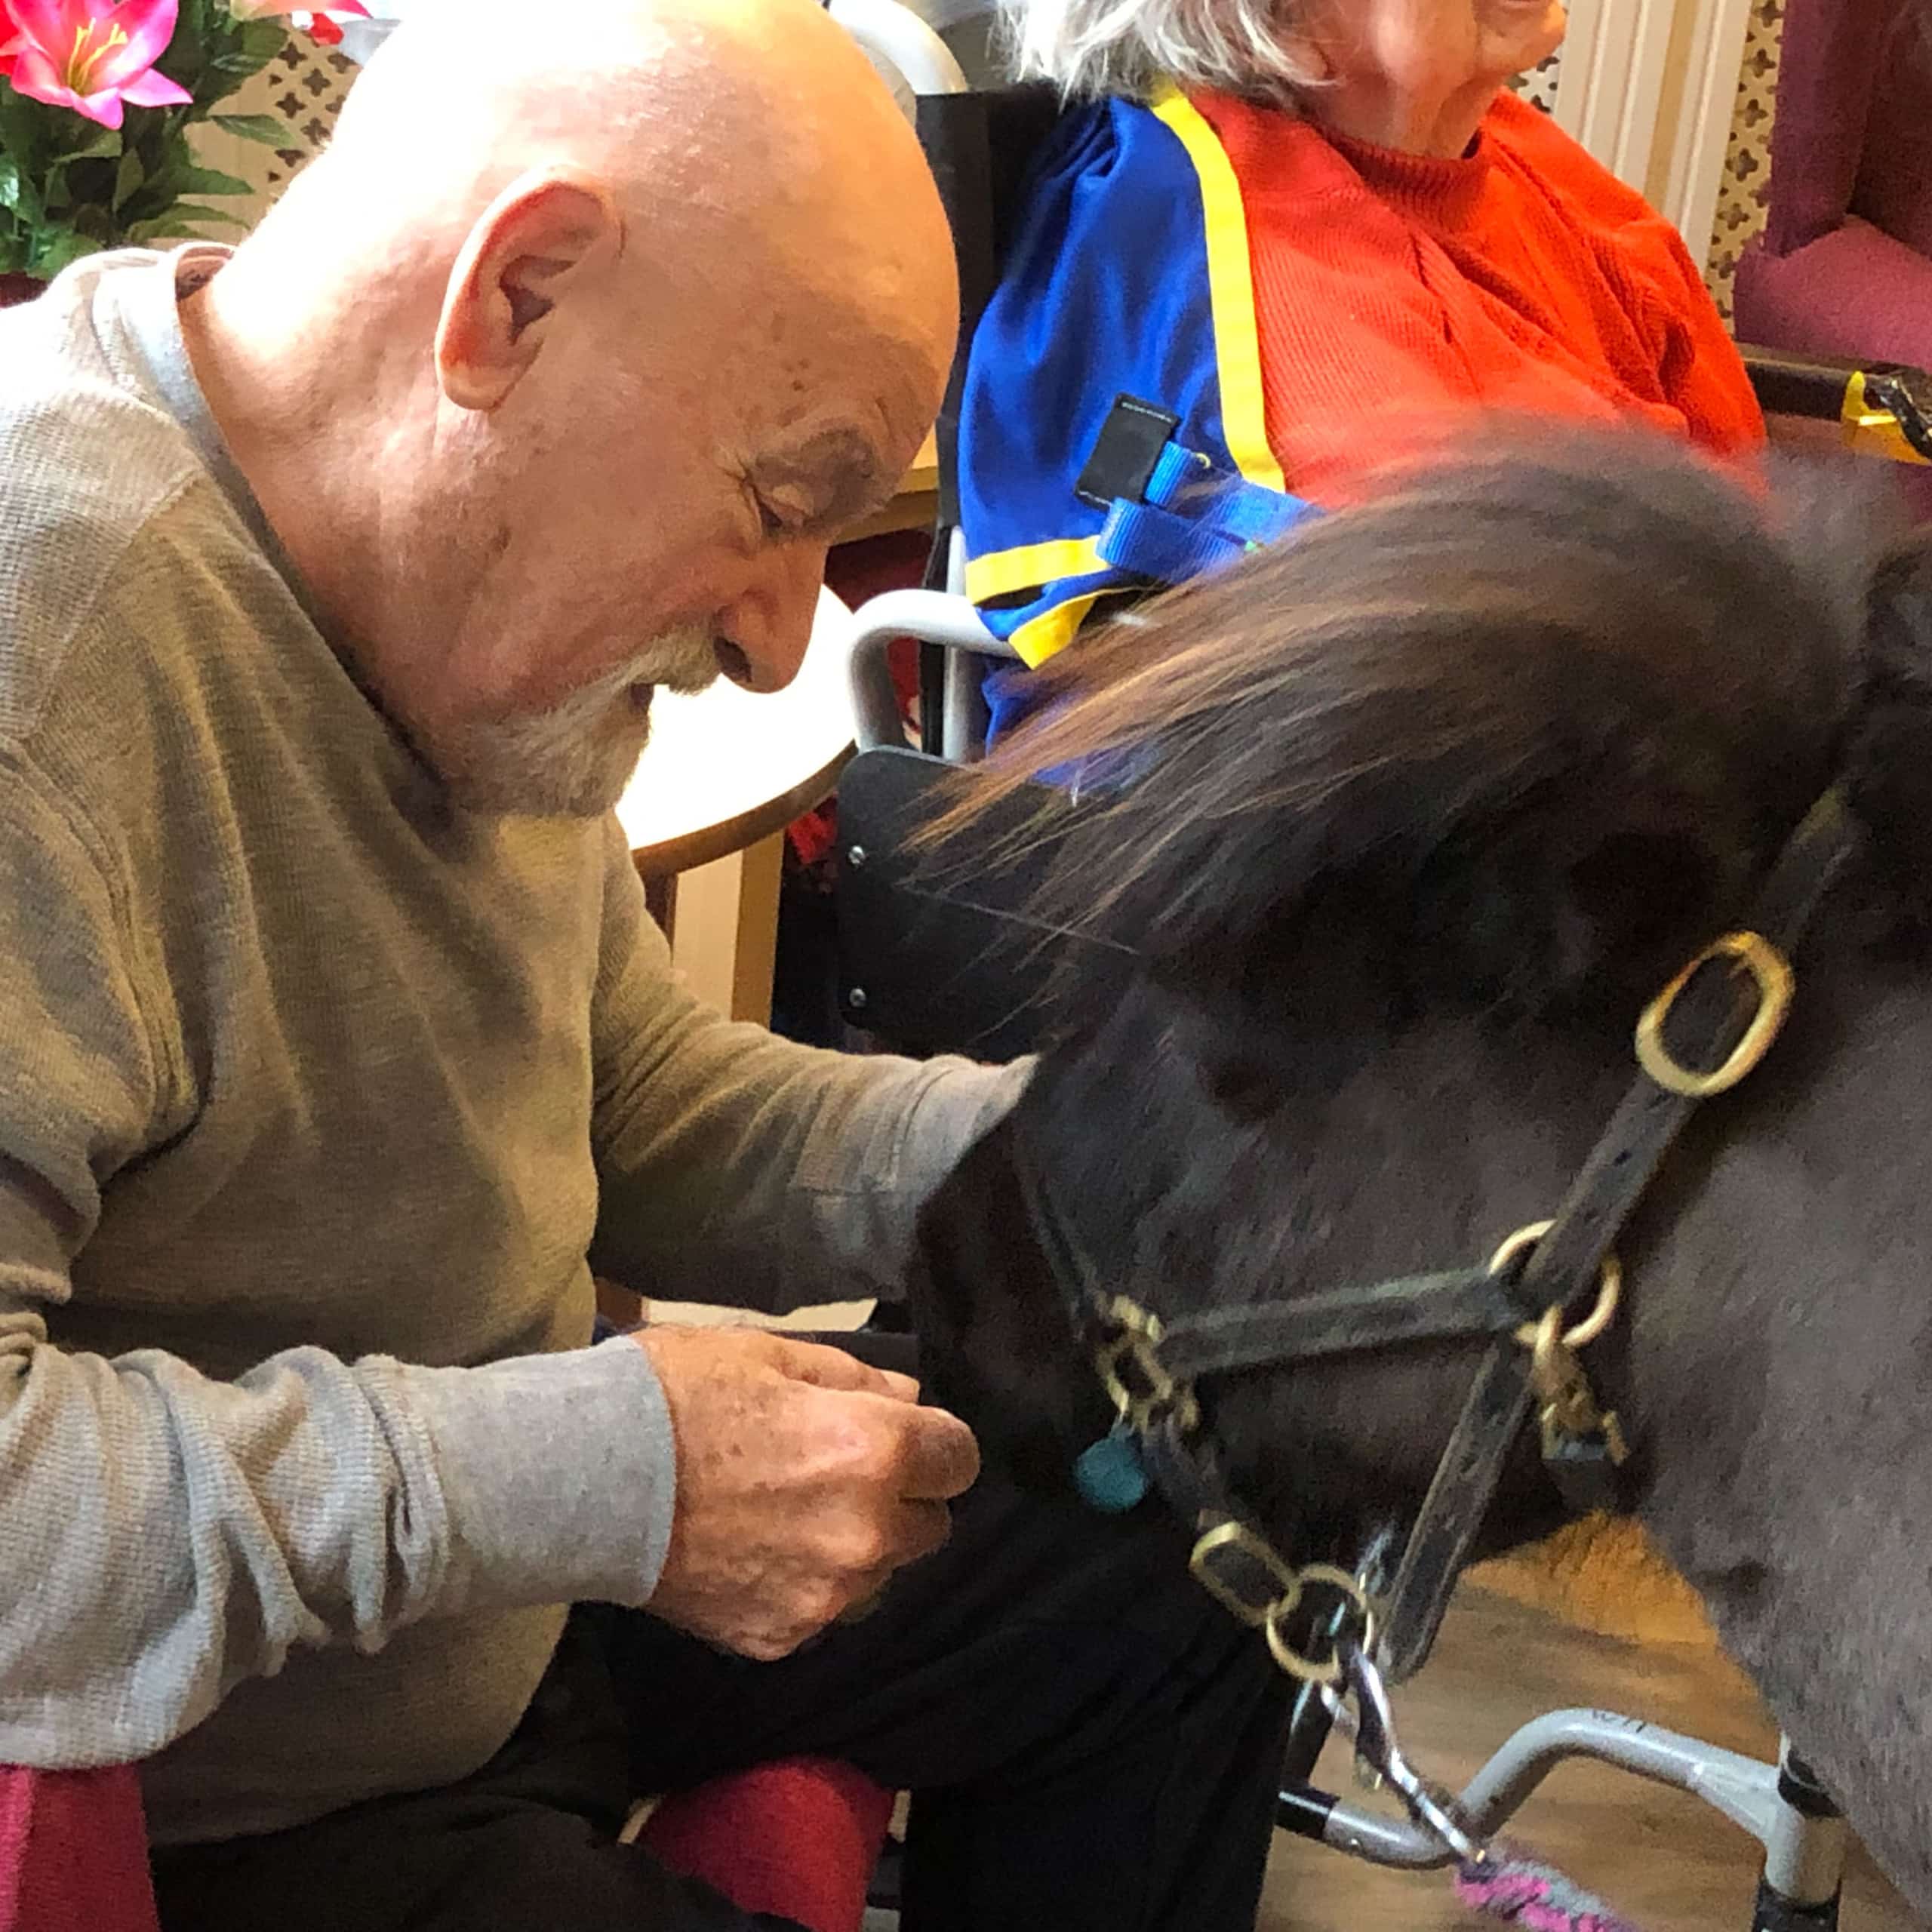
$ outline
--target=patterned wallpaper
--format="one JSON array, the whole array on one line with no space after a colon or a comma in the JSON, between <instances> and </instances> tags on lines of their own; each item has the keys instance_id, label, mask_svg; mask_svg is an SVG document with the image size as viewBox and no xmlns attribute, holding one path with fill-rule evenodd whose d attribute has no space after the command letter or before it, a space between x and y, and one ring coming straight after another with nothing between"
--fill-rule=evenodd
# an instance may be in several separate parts
<instances>
[{"instance_id":1,"label":"patterned wallpaper","mask_svg":"<svg viewBox=\"0 0 1932 1932\"><path fill-rule=\"evenodd\" d=\"M292 130L295 145L274 151L207 129L197 143L205 161L253 183L257 193L252 214L260 214L297 171L326 144L351 82L358 71L356 64L338 48L323 46L297 33L290 37L276 57L241 89L223 110L234 114L274 113Z\"/></svg>"},{"instance_id":2,"label":"patterned wallpaper","mask_svg":"<svg viewBox=\"0 0 1932 1932\"><path fill-rule=\"evenodd\" d=\"M257 185L260 206L266 206L302 165L325 146L356 70L356 63L338 48L318 46L303 35L292 35L275 60L240 91L225 110L236 114L272 112L279 115L295 132L298 145L275 152L208 136L208 158ZM1561 57L1560 50L1512 84L1518 92L1546 113L1554 109Z\"/></svg>"},{"instance_id":3,"label":"patterned wallpaper","mask_svg":"<svg viewBox=\"0 0 1932 1932\"><path fill-rule=\"evenodd\" d=\"M1711 238L1688 237L1694 252L1706 245L1706 279L1728 318L1730 280L1739 254L1763 226L1768 177L1769 146L1784 0L1754 0L1734 117L1730 144ZM294 131L296 145L275 152L210 135L208 159L257 183L263 207L300 166L325 144L357 67L340 49L320 46L298 35L290 38L275 60L238 94L231 112L278 113ZM1546 112L1553 109L1561 64L1560 51L1518 79L1516 90Z\"/></svg>"},{"instance_id":4,"label":"patterned wallpaper","mask_svg":"<svg viewBox=\"0 0 1932 1932\"><path fill-rule=\"evenodd\" d=\"M1770 177L1770 148L1783 27L1784 0L1753 0L1724 169L1721 181L1712 236L1687 238L1694 255L1702 244L1706 248L1706 280L1727 322L1731 318L1731 285L1737 263L1746 247L1764 227Z\"/></svg>"},{"instance_id":5,"label":"patterned wallpaper","mask_svg":"<svg viewBox=\"0 0 1932 1932\"><path fill-rule=\"evenodd\" d=\"M1546 113L1554 113L1562 52L1559 48L1533 69L1518 77L1512 84L1514 90Z\"/></svg>"}]
</instances>

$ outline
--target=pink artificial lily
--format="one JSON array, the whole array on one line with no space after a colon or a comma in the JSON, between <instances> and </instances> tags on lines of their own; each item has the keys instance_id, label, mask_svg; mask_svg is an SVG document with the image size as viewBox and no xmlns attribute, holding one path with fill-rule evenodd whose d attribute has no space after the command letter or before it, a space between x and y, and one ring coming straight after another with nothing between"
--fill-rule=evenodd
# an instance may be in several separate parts
<instances>
[{"instance_id":1,"label":"pink artificial lily","mask_svg":"<svg viewBox=\"0 0 1932 1932\"><path fill-rule=\"evenodd\" d=\"M229 0L229 11L237 19L248 20L272 16L285 16L293 26L322 45L334 45L343 40L342 25L371 16L363 0L339 0L326 9L309 9L291 4L291 0ZM1 8L8 0L0 0Z\"/></svg>"},{"instance_id":2,"label":"pink artificial lily","mask_svg":"<svg viewBox=\"0 0 1932 1932\"><path fill-rule=\"evenodd\" d=\"M124 103L152 107L186 103L192 99L187 91L152 69L174 33L178 0L5 0L11 36L0 44L0 67L17 92L53 105L65 106L112 130L122 127Z\"/></svg>"}]
</instances>

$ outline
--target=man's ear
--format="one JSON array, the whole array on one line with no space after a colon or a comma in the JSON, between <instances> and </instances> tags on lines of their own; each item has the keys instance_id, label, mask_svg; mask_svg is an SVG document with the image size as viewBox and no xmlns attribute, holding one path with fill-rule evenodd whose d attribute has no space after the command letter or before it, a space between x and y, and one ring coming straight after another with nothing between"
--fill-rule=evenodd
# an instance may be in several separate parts
<instances>
[{"instance_id":1,"label":"man's ear","mask_svg":"<svg viewBox=\"0 0 1932 1932\"><path fill-rule=\"evenodd\" d=\"M486 411L498 407L540 351L553 309L575 285L608 268L622 252L624 224L608 188L592 177L553 167L526 174L506 188L472 226L450 275L437 332L435 354L439 386L451 402L464 409Z\"/></svg>"}]
</instances>

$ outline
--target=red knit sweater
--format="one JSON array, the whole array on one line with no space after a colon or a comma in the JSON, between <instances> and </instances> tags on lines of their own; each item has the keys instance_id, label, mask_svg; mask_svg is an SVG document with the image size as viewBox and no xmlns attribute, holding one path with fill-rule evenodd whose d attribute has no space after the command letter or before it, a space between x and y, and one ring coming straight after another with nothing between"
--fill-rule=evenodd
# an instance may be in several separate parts
<instances>
[{"instance_id":1,"label":"red knit sweater","mask_svg":"<svg viewBox=\"0 0 1932 1932\"><path fill-rule=\"evenodd\" d=\"M1332 506L1359 494L1369 470L1420 445L1468 404L1580 419L1640 417L1721 454L1749 451L1763 441L1764 423L1739 356L1678 232L1541 112L1506 91L1489 111L1472 150L1459 159L1420 157L1341 139L1278 112L1209 93L1195 98L1228 154L1242 190L1253 261L1268 435L1290 489Z\"/></svg>"}]
</instances>

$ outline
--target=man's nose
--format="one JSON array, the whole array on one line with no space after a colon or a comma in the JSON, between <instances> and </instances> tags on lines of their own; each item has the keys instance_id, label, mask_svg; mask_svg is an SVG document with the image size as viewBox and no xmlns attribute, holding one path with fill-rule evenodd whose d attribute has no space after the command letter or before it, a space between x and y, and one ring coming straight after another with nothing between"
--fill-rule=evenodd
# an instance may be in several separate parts
<instances>
[{"instance_id":1,"label":"man's nose","mask_svg":"<svg viewBox=\"0 0 1932 1932\"><path fill-rule=\"evenodd\" d=\"M824 545L791 543L775 546L759 561L752 579L722 616L719 660L724 675L754 691L775 691L789 684L801 664L812 632L827 552Z\"/></svg>"}]
</instances>

